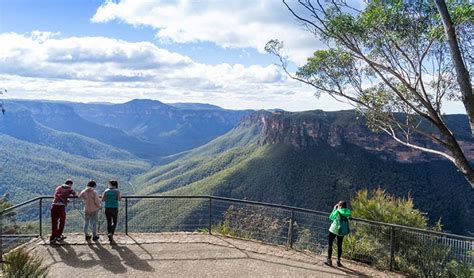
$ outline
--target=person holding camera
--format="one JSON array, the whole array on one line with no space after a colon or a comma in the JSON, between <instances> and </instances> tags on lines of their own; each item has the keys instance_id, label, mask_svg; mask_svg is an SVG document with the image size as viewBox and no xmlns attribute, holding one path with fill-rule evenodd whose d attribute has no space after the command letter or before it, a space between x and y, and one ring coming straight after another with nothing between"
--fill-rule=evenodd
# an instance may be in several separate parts
<instances>
[{"instance_id":1,"label":"person holding camera","mask_svg":"<svg viewBox=\"0 0 474 278\"><path fill-rule=\"evenodd\" d=\"M332 266L332 248L334 240L337 238L337 245L338 249L337 256L337 266L342 266L340 259L341 259L342 252L343 238L350 232L349 225L349 218L351 214L351 210L347 206L346 201L341 201L333 207L334 208L329 217L332 223L329 229L328 246L328 254L327 261L324 263L329 266Z\"/></svg>"}]
</instances>

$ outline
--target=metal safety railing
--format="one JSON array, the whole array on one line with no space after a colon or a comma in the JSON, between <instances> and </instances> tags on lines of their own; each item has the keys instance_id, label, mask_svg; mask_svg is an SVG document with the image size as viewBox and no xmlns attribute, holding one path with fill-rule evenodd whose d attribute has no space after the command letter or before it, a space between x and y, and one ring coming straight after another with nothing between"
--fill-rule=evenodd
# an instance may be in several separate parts
<instances>
[{"instance_id":1,"label":"metal safety railing","mask_svg":"<svg viewBox=\"0 0 474 278\"><path fill-rule=\"evenodd\" d=\"M123 196L120 205L117 232L127 233L150 233L188 231L198 231L255 240L270 244L281 245L301 251L306 250L325 255L328 243L329 213L290 206L213 196ZM474 237L469 237L361 219L352 218L350 222L351 232L344 240L344 256L349 259L360 261L381 268L404 271L419 277L433 271L440 273L453 261L468 267L474 267ZM34 237L41 237L49 234L51 229L50 212L52 197L41 196L11 207L0 212L0 254ZM83 223L82 202L78 199L73 199L67 207L66 233L81 232ZM99 233L105 230L105 214L100 212L98 224Z\"/></svg>"}]
</instances>

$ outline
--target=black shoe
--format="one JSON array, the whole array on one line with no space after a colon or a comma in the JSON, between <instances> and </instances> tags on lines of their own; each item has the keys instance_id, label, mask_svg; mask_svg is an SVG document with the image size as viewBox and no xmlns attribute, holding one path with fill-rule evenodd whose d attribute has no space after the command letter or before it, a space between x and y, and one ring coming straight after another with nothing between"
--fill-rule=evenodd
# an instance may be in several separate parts
<instances>
[{"instance_id":1,"label":"black shoe","mask_svg":"<svg viewBox=\"0 0 474 278\"><path fill-rule=\"evenodd\" d=\"M91 240L91 236L90 235L86 235L85 238L86 241L90 241Z\"/></svg>"},{"instance_id":2,"label":"black shoe","mask_svg":"<svg viewBox=\"0 0 474 278\"><path fill-rule=\"evenodd\" d=\"M337 263L336 263L338 267L342 267L342 265L340 261L341 260L337 260Z\"/></svg>"},{"instance_id":3,"label":"black shoe","mask_svg":"<svg viewBox=\"0 0 474 278\"><path fill-rule=\"evenodd\" d=\"M331 259L327 259L326 262L323 263L329 266L332 266L332 260Z\"/></svg>"},{"instance_id":4,"label":"black shoe","mask_svg":"<svg viewBox=\"0 0 474 278\"><path fill-rule=\"evenodd\" d=\"M67 236L61 235L56 238L58 241L62 241L68 237L65 237Z\"/></svg>"},{"instance_id":5,"label":"black shoe","mask_svg":"<svg viewBox=\"0 0 474 278\"><path fill-rule=\"evenodd\" d=\"M99 240L99 236L93 236L92 239L94 241L98 241Z\"/></svg>"},{"instance_id":6,"label":"black shoe","mask_svg":"<svg viewBox=\"0 0 474 278\"><path fill-rule=\"evenodd\" d=\"M108 234L108 238L111 243L113 240L113 235L112 234Z\"/></svg>"},{"instance_id":7,"label":"black shoe","mask_svg":"<svg viewBox=\"0 0 474 278\"><path fill-rule=\"evenodd\" d=\"M57 245L58 243L56 238L52 239L50 239L49 242L50 245Z\"/></svg>"}]
</instances>

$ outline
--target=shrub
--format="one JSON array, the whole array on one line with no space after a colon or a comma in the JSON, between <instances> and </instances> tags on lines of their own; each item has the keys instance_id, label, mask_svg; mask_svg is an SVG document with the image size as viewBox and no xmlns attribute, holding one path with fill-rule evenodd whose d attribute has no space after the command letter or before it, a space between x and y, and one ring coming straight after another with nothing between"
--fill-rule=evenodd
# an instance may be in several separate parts
<instances>
[{"instance_id":1,"label":"shrub","mask_svg":"<svg viewBox=\"0 0 474 278\"><path fill-rule=\"evenodd\" d=\"M454 260L450 261L447 265L446 272L447 270L447 277L452 278L473 278L474 276L474 267L470 267L467 265Z\"/></svg>"},{"instance_id":2,"label":"shrub","mask_svg":"<svg viewBox=\"0 0 474 278\"><path fill-rule=\"evenodd\" d=\"M398 228L394 227L392 235L389 227L368 225L363 222L352 221L353 233L346 237L344 245L344 256L348 258L366 262L380 268L388 269L390 265L390 250L391 236L393 236L394 268L401 271L417 277L470 277L471 273L468 266L453 260L449 261L450 247L441 243L438 236L434 236L421 232ZM387 194L382 188L371 191L365 190L358 191L351 202L354 217L362 218L375 221L397 224L425 229L429 228L427 219L422 212L414 208L413 200L409 197L405 198L400 198ZM440 220L431 230L441 231L443 227Z\"/></svg>"},{"instance_id":3,"label":"shrub","mask_svg":"<svg viewBox=\"0 0 474 278\"><path fill-rule=\"evenodd\" d=\"M388 254L384 250L384 246L372 238L365 236L360 236L360 234L352 234L344 237L343 256L349 259L373 265L374 267L381 268L389 268L388 264L389 260Z\"/></svg>"},{"instance_id":4,"label":"shrub","mask_svg":"<svg viewBox=\"0 0 474 278\"><path fill-rule=\"evenodd\" d=\"M402 225L420 228L428 228L428 220L420 210L414 208L413 198L409 197L403 198L398 198L385 192L385 190L379 188L372 191L364 190L359 190L351 200L351 207L353 211L352 216L369 220Z\"/></svg>"},{"instance_id":5,"label":"shrub","mask_svg":"<svg viewBox=\"0 0 474 278\"><path fill-rule=\"evenodd\" d=\"M246 239L252 239L259 240L270 243L278 243L279 239L283 233L283 230L285 226L285 221L273 215L269 211L264 208L250 208L231 205L225 212L223 215L222 221L216 226L211 229L224 235L228 235Z\"/></svg>"},{"instance_id":6,"label":"shrub","mask_svg":"<svg viewBox=\"0 0 474 278\"><path fill-rule=\"evenodd\" d=\"M297 250L308 251L309 251L317 253L321 253L323 250L322 246L316 242L310 229L300 227L296 222L293 227L294 227L294 236L296 240L293 244L293 248Z\"/></svg>"},{"instance_id":7,"label":"shrub","mask_svg":"<svg viewBox=\"0 0 474 278\"><path fill-rule=\"evenodd\" d=\"M28 251L23 248L19 248L12 251L5 256L5 261L2 267L3 277L10 278L23 277L27 278L40 277L46 277L48 271L47 268L42 266L42 258L34 254L29 253Z\"/></svg>"}]
</instances>

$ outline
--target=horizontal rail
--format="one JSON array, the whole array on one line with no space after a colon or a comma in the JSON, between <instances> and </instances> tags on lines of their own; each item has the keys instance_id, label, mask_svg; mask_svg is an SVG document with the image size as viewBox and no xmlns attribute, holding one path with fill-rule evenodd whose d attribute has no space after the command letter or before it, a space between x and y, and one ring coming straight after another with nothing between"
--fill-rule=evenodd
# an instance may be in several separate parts
<instances>
[{"instance_id":1,"label":"horizontal rail","mask_svg":"<svg viewBox=\"0 0 474 278\"><path fill-rule=\"evenodd\" d=\"M37 234L0 234L0 238L29 238L38 237L41 235Z\"/></svg>"},{"instance_id":2,"label":"horizontal rail","mask_svg":"<svg viewBox=\"0 0 474 278\"><path fill-rule=\"evenodd\" d=\"M10 206L12 207L7 208L0 212L0 215L2 215L15 209L19 207L21 207L34 202L41 199L45 197L46 196L40 196L26 201L16 205Z\"/></svg>"},{"instance_id":3,"label":"horizontal rail","mask_svg":"<svg viewBox=\"0 0 474 278\"><path fill-rule=\"evenodd\" d=\"M283 205L270 203L246 200L224 197L206 195L184 196L158 195L130 195L121 197L125 199L209 199L225 201L244 204L258 205L261 206L270 207L315 214L326 216L330 216L330 213L321 211L297 207ZM459 239L466 240L474 242L474 237L452 234L418 228L383 222L351 217L350 219L360 222L388 227L392 227L402 229L434 235ZM0 216L8 212L41 199L53 199L53 196L40 196L8 208L1 212L0 211Z\"/></svg>"},{"instance_id":4,"label":"horizontal rail","mask_svg":"<svg viewBox=\"0 0 474 278\"><path fill-rule=\"evenodd\" d=\"M372 224L385 226L408 230L427 234L434 235L459 239L466 240L474 242L474 237L465 236L461 235L447 233L430 230L419 228L401 225L397 224L374 221L365 219L357 218L352 218L352 217L349 219Z\"/></svg>"},{"instance_id":5,"label":"horizontal rail","mask_svg":"<svg viewBox=\"0 0 474 278\"><path fill-rule=\"evenodd\" d=\"M212 196L208 196L208 197L216 200L220 200L233 202L249 204L265 206L285 209L303 212L306 212L315 214L319 214L327 216L331 215L329 213L320 211L302 208L296 207L277 204L269 203L254 201L237 199L225 197Z\"/></svg>"},{"instance_id":6,"label":"horizontal rail","mask_svg":"<svg viewBox=\"0 0 474 278\"><path fill-rule=\"evenodd\" d=\"M352 217L349 219L353 220L366 223L391 227L410 230L413 231L420 232L442 236L447 236L451 237L465 240L474 241L474 237L465 236L447 233L440 232L418 228L389 223L382 222ZM322 215L329 216L330 213L314 210L296 207L282 205L276 204L253 201L236 199L232 198L213 196L208 197L217 200L221 200L242 203L258 205L280 208L296 211L304 212Z\"/></svg>"},{"instance_id":7,"label":"horizontal rail","mask_svg":"<svg viewBox=\"0 0 474 278\"><path fill-rule=\"evenodd\" d=\"M128 196L122 196L123 199L205 199L214 198L211 196L204 195L188 196L181 196L161 195L149 195L145 196L139 195L130 195Z\"/></svg>"}]
</instances>

